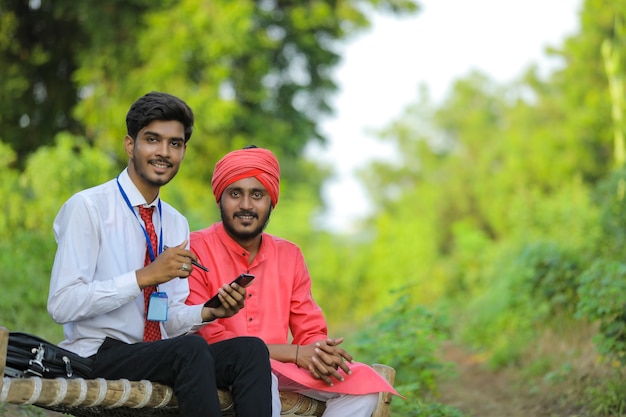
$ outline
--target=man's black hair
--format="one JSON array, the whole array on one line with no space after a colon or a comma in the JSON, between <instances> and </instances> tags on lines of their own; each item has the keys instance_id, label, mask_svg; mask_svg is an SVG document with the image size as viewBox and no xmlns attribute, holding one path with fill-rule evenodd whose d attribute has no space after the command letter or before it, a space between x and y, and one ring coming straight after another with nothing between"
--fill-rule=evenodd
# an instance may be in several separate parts
<instances>
[{"instance_id":1,"label":"man's black hair","mask_svg":"<svg viewBox=\"0 0 626 417\"><path fill-rule=\"evenodd\" d=\"M192 134L194 121L194 116L190 107L182 100L170 94L153 91L139 98L130 108L126 116L127 134L136 140L138 132L143 128L156 120L163 121L178 121L183 124L185 137L184 136L185 143L189 140Z\"/></svg>"}]
</instances>

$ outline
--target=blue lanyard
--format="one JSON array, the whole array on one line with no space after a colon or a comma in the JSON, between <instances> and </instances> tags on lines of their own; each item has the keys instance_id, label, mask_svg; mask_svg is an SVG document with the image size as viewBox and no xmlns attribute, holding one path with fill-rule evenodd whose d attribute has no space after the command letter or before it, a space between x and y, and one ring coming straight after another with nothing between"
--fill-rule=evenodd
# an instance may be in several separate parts
<instances>
[{"instance_id":1,"label":"blue lanyard","mask_svg":"<svg viewBox=\"0 0 626 417\"><path fill-rule=\"evenodd\" d=\"M139 224L142 229L144 233L151 260L154 261L156 257L153 250L149 235L146 229L140 221L138 216L130 202L119 181L119 173L116 178L117 184L120 191L126 203L130 210L137 219ZM162 222L161 205L161 201L159 198L158 202L158 206L160 225L161 225L160 230L158 247L158 251L159 255L163 250L162 245L163 238L162 237Z\"/></svg>"}]
</instances>

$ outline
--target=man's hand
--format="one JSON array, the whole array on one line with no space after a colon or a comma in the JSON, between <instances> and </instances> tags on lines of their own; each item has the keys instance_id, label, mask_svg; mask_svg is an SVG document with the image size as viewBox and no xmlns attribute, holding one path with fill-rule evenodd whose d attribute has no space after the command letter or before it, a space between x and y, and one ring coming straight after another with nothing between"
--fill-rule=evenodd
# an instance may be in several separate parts
<instances>
[{"instance_id":1,"label":"man's hand","mask_svg":"<svg viewBox=\"0 0 626 417\"><path fill-rule=\"evenodd\" d=\"M323 380L327 384L333 386L333 378L340 381L344 380L343 375L338 371L340 367L346 374L350 374L350 370L346 362L353 362L353 357L342 348L337 346L345 340L342 338L328 339L316 342L308 345L300 346L298 354L298 366L308 369L314 378Z\"/></svg>"},{"instance_id":2,"label":"man's hand","mask_svg":"<svg viewBox=\"0 0 626 417\"><path fill-rule=\"evenodd\" d=\"M210 321L217 318L223 318L230 317L237 313L240 309L244 307L244 303L247 289L235 283L229 284L224 284L218 291L218 297L221 302L221 306L214 308L205 306L202 310L202 315L203 321Z\"/></svg>"},{"instance_id":3,"label":"man's hand","mask_svg":"<svg viewBox=\"0 0 626 417\"><path fill-rule=\"evenodd\" d=\"M183 278L187 278L190 274L193 268L191 261L198 261L197 256L192 252L186 249L187 243L187 239L179 245L175 247L170 247L165 250L151 263L145 267L136 271L137 281L140 288L156 285L166 282L178 277Z\"/></svg>"}]
</instances>

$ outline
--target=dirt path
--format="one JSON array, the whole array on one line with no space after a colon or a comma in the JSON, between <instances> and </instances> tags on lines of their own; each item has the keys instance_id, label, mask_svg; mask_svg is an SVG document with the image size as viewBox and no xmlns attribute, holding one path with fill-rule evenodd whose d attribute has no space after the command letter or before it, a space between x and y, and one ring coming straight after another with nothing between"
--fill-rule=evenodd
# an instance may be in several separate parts
<instances>
[{"instance_id":1,"label":"dirt path","mask_svg":"<svg viewBox=\"0 0 626 417\"><path fill-rule=\"evenodd\" d=\"M576 394L555 386L547 387L522 385L521 379L518 372L510 370L499 371L495 372L488 369L481 358L471 354L456 346L447 346L445 350L445 359L456 364L457 370L456 377L446 379L439 382L440 395L437 401L454 407L473 417L589 417L583 406L574 405L571 397Z\"/></svg>"}]
</instances>

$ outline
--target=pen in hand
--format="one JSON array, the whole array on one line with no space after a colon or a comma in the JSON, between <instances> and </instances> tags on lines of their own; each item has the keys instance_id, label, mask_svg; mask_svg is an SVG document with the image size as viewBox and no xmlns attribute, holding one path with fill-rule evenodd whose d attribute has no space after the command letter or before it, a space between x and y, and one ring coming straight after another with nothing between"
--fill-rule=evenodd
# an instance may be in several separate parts
<instances>
[{"instance_id":1,"label":"pen in hand","mask_svg":"<svg viewBox=\"0 0 626 417\"><path fill-rule=\"evenodd\" d=\"M207 272L209 271L209 269L201 264L193 260L191 260L192 265L193 265Z\"/></svg>"},{"instance_id":2,"label":"pen in hand","mask_svg":"<svg viewBox=\"0 0 626 417\"><path fill-rule=\"evenodd\" d=\"M205 272L209 272L209 269L201 264L193 260L191 260L192 265L193 265L205 271ZM168 246L164 245L163 248L163 250L167 250L168 248Z\"/></svg>"}]
</instances>

